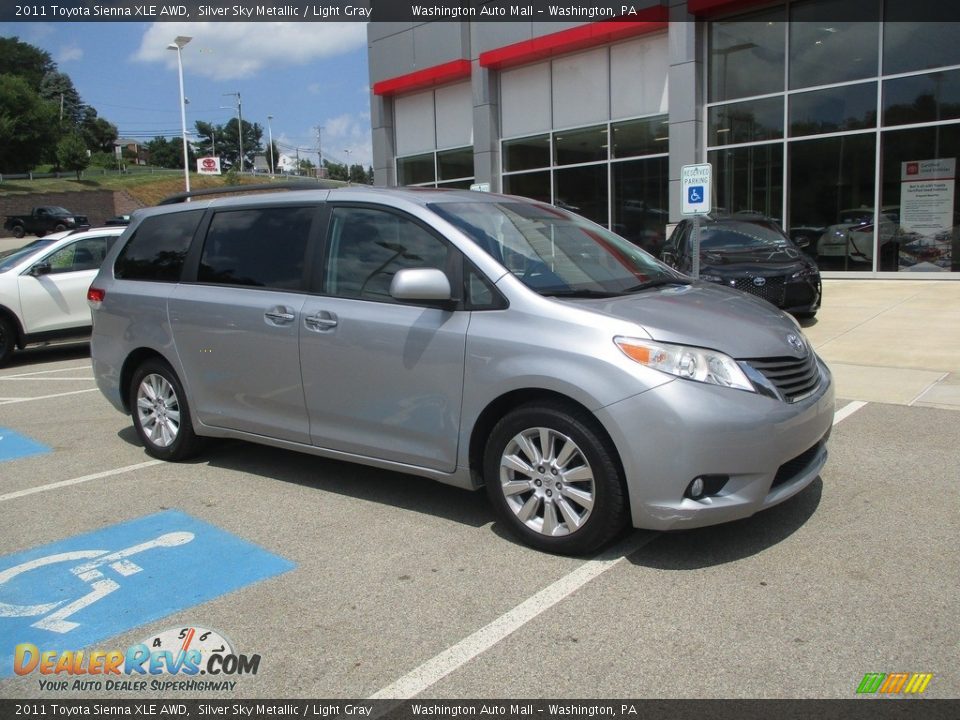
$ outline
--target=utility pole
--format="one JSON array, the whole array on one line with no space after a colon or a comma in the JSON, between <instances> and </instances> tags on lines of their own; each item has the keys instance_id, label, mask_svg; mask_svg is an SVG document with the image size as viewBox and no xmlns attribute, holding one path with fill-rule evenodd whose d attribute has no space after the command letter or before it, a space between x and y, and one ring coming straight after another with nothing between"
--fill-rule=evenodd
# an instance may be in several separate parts
<instances>
[{"instance_id":1,"label":"utility pole","mask_svg":"<svg viewBox=\"0 0 960 720\"><path fill-rule=\"evenodd\" d=\"M243 173L244 165L243 143L242 140L242 115L241 96L239 91L234 93L223 93L224 96L235 96L237 101L236 107L238 118L238 135L239 151L240 173Z\"/></svg>"},{"instance_id":2,"label":"utility pole","mask_svg":"<svg viewBox=\"0 0 960 720\"><path fill-rule=\"evenodd\" d=\"M322 149L322 130L326 128L318 125L316 128L318 136L318 152L319 162L317 178L322 178L324 175L324 171Z\"/></svg>"}]
</instances>

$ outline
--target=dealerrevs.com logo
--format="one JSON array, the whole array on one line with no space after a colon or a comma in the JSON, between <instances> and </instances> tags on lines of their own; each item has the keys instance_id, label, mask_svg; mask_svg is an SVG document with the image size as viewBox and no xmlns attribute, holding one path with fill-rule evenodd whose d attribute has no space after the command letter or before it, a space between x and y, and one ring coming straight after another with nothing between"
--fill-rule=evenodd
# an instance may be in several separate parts
<instances>
[{"instance_id":1,"label":"dealerrevs.com logo","mask_svg":"<svg viewBox=\"0 0 960 720\"><path fill-rule=\"evenodd\" d=\"M32 643L19 643L14 650L14 671L18 675L40 674L39 685L41 690L81 690L90 691L113 690L142 692L147 689L157 691L204 691L233 690L238 682L231 677L257 674L261 658L259 654L247 655L235 653L232 645L220 632L194 626L173 628L152 636L126 649L91 650L41 650Z\"/></svg>"}]
</instances>

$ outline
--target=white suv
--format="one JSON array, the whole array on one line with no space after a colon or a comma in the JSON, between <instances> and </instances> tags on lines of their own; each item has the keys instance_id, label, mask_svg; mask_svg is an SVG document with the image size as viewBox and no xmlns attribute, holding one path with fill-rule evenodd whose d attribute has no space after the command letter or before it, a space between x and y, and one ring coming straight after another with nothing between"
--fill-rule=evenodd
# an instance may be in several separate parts
<instances>
[{"instance_id":1,"label":"white suv","mask_svg":"<svg viewBox=\"0 0 960 720\"><path fill-rule=\"evenodd\" d=\"M0 258L0 366L8 360L15 348L38 342L90 335L91 315L86 299L87 291L105 256L125 228L121 226L51 234Z\"/></svg>"}]
</instances>

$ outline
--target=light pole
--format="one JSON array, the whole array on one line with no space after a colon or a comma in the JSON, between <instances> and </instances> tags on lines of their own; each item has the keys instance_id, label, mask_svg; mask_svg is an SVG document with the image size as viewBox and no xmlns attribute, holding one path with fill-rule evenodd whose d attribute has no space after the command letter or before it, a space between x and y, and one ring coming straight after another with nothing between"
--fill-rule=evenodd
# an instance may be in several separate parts
<instances>
[{"instance_id":1,"label":"light pole","mask_svg":"<svg viewBox=\"0 0 960 720\"><path fill-rule=\"evenodd\" d=\"M173 42L167 46L167 49L177 50L180 100L179 98L181 119L185 188L185 192L190 192L189 163L186 125L185 114L185 105L182 58L182 48L193 39L189 36L177 36Z\"/></svg>"},{"instance_id":2,"label":"light pole","mask_svg":"<svg viewBox=\"0 0 960 720\"><path fill-rule=\"evenodd\" d=\"M270 169L271 178L275 173L274 159L272 135L272 127L271 122L273 118L272 114L267 116L268 122L268 133L269 147Z\"/></svg>"},{"instance_id":3,"label":"light pole","mask_svg":"<svg viewBox=\"0 0 960 720\"><path fill-rule=\"evenodd\" d=\"M237 104L236 106L238 118L238 135L239 153L240 173L242 174L244 169L242 131L242 119L241 96L239 91L234 93L223 93L224 96L235 96L237 100Z\"/></svg>"}]
</instances>

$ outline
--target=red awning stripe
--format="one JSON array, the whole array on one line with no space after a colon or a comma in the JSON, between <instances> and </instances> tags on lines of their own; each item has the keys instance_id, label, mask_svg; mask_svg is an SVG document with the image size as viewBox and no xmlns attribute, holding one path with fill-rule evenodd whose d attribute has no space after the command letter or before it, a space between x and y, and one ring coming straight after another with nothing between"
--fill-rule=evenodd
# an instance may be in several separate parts
<instances>
[{"instance_id":1,"label":"red awning stripe","mask_svg":"<svg viewBox=\"0 0 960 720\"><path fill-rule=\"evenodd\" d=\"M374 83L373 90L374 95L392 95L415 91L458 80L469 78L471 73L471 62L466 59L459 59L419 70L411 73Z\"/></svg>"},{"instance_id":2,"label":"red awning stripe","mask_svg":"<svg viewBox=\"0 0 960 720\"><path fill-rule=\"evenodd\" d=\"M771 0L687 0L687 8L690 13L698 16L711 15L738 11L744 9L749 9L757 5L767 3Z\"/></svg>"}]
</instances>

